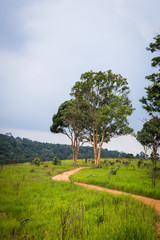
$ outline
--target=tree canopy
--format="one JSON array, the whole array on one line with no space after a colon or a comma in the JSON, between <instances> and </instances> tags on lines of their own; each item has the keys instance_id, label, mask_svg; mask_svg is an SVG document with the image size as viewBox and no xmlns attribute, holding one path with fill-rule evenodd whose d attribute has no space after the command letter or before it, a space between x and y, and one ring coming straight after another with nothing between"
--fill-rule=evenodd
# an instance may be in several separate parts
<instances>
[{"instance_id":1,"label":"tree canopy","mask_svg":"<svg viewBox=\"0 0 160 240\"><path fill-rule=\"evenodd\" d=\"M144 140L141 139L141 142L147 144L153 151L153 155L154 159L156 159L157 151L160 146L160 120L158 117L154 117L148 121L144 124L142 129L141 132L142 134L143 132Z\"/></svg>"},{"instance_id":2,"label":"tree canopy","mask_svg":"<svg viewBox=\"0 0 160 240\"><path fill-rule=\"evenodd\" d=\"M153 59L152 57L151 66L159 69L157 73L154 73L146 77L150 82L151 80L151 85L150 85L144 89L146 89L146 97L142 97L140 100L141 103L142 101L143 107L149 114L149 115L158 116L160 113L160 71L160 57L159 53L160 49L160 34L159 34L154 38L154 42L150 44L147 50L152 52L153 54L154 52L158 53L158 56L155 56Z\"/></svg>"},{"instance_id":3,"label":"tree canopy","mask_svg":"<svg viewBox=\"0 0 160 240\"><path fill-rule=\"evenodd\" d=\"M147 152L147 151L150 146L151 142L150 140L151 140L150 136L144 127L142 130L137 132L136 138L139 143L144 147L145 157L146 160Z\"/></svg>"},{"instance_id":4,"label":"tree canopy","mask_svg":"<svg viewBox=\"0 0 160 240\"><path fill-rule=\"evenodd\" d=\"M73 162L75 166L80 146L83 144L83 140L82 127L83 123L82 114L80 111L81 110L77 108L77 102L74 100L68 100L70 101L65 101L65 102L61 104L57 112L57 114L54 114L52 119L53 123L51 127L50 128L51 132L56 133L61 133L66 135L71 140L73 155Z\"/></svg>"},{"instance_id":5,"label":"tree canopy","mask_svg":"<svg viewBox=\"0 0 160 240\"><path fill-rule=\"evenodd\" d=\"M130 91L129 90L127 80L119 74L113 74L111 70L105 72L87 72L81 75L80 81L77 81L73 87L71 95L77 100L78 106L82 113L84 117L83 122L83 134L85 139L90 142L94 149L95 166L98 166L103 142L108 142L112 137L125 134L132 133L133 129L128 126L127 116L132 115L133 109L131 102L128 97Z\"/></svg>"}]
</instances>

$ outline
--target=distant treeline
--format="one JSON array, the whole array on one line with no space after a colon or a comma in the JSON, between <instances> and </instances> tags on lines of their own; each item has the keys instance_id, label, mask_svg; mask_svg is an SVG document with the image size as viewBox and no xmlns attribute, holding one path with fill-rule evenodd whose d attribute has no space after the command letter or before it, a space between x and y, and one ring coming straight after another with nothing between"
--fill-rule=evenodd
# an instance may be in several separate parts
<instances>
[{"instance_id":1,"label":"distant treeline","mask_svg":"<svg viewBox=\"0 0 160 240\"><path fill-rule=\"evenodd\" d=\"M34 157L39 157L44 161L48 161L52 160L55 156L61 160L70 159L72 159L72 150L71 146L63 144L59 144L43 143L35 141L30 140L25 138L21 139L20 137L15 138L10 134L0 134L0 164L20 163L33 161ZM90 158L94 158L93 148L88 146L84 146L80 148L80 149L78 157L80 159ZM126 153L117 151L110 151L107 149L102 149L101 156L101 158L117 158L118 156L122 157L122 158L126 156Z\"/></svg>"}]
</instances>

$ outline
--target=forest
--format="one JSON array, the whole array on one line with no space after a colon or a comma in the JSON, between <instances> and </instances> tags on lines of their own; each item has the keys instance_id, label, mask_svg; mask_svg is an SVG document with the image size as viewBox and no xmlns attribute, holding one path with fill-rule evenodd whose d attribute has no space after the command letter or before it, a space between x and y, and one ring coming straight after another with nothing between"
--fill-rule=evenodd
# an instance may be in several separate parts
<instances>
[{"instance_id":1,"label":"forest","mask_svg":"<svg viewBox=\"0 0 160 240\"><path fill-rule=\"evenodd\" d=\"M52 161L55 156L61 160L70 159L74 158L73 157L72 153L72 149L70 145L60 144L43 143L36 141L34 141L24 138L23 139L19 137L15 138L10 134L0 134L0 164L21 163L33 161L34 157L38 157L42 159L44 161ZM80 149L78 157L79 159L90 158L94 158L94 155L93 148L88 146L82 146ZM103 158L116 158L120 155L121 157L125 157L126 153L114 150L102 149L101 156Z\"/></svg>"}]
</instances>

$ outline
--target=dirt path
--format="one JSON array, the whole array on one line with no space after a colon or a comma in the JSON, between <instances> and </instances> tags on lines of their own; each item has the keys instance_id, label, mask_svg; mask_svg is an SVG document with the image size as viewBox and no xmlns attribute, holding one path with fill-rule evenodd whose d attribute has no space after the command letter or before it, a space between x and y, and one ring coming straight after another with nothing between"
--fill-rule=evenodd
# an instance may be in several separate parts
<instances>
[{"instance_id":1,"label":"dirt path","mask_svg":"<svg viewBox=\"0 0 160 240\"><path fill-rule=\"evenodd\" d=\"M62 181L69 182L70 181L69 176L86 167L81 167L79 168L78 168L65 172L61 174L55 175L57 176L52 177L52 180Z\"/></svg>"},{"instance_id":2,"label":"dirt path","mask_svg":"<svg viewBox=\"0 0 160 240\"><path fill-rule=\"evenodd\" d=\"M157 200L150 198L136 195L123 192L116 190L108 189L101 187L93 185L85 184L86 183L81 183L73 182L77 185L83 186L84 187L93 189L101 191L105 191L110 193L119 195L120 194L128 195L132 196L137 199L143 201L144 203L153 207L157 210L157 211L160 216L160 200ZM70 181L69 176L86 167L81 167L79 168L78 168L65 172L61 174L55 175L57 176L52 177L52 180L63 181L69 182Z\"/></svg>"},{"instance_id":3,"label":"dirt path","mask_svg":"<svg viewBox=\"0 0 160 240\"><path fill-rule=\"evenodd\" d=\"M151 198L140 196L128 193L123 192L116 190L108 189L101 187L93 185L86 184L84 183L80 183L74 182L74 184L79 185L84 187L101 191L105 191L112 194L116 194L118 195L122 194L131 196L145 203L146 204L151 206L154 207L158 214L160 215L160 200L156 200ZM69 182L70 181L69 176L86 167L79 167L81 168L74 169L70 171L65 172L61 174L57 175L53 177L52 176L52 180L63 181ZM160 236L160 224L159 222L157 226L158 230L158 236Z\"/></svg>"},{"instance_id":4,"label":"dirt path","mask_svg":"<svg viewBox=\"0 0 160 240\"><path fill-rule=\"evenodd\" d=\"M105 191L109 193L120 195L121 194L128 195L138 199L139 200L143 201L144 203L153 207L155 207L155 208L160 216L160 200L157 200L141 196L136 195L123 192L115 190L109 189L108 189L101 187L93 185L88 185L88 184L73 182L77 185L78 185L88 188L95 189L101 191Z\"/></svg>"}]
</instances>

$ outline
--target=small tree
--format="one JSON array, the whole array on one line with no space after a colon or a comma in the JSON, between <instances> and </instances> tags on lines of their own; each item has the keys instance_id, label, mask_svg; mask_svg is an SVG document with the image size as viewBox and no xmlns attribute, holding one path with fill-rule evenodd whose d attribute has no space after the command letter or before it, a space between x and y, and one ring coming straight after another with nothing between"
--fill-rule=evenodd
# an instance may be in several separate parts
<instances>
[{"instance_id":1,"label":"small tree","mask_svg":"<svg viewBox=\"0 0 160 240\"><path fill-rule=\"evenodd\" d=\"M146 160L147 152L147 151L150 145L150 135L149 137L148 132L145 131L145 129L141 129L143 130L137 132L136 138L139 143L143 146L145 154L145 158Z\"/></svg>"},{"instance_id":2,"label":"small tree","mask_svg":"<svg viewBox=\"0 0 160 240\"><path fill-rule=\"evenodd\" d=\"M148 135L147 139L149 140L146 140L151 142L147 145L152 149L153 153L153 160L157 158L157 151L160 145L160 119L157 117L153 117L153 118L146 122L143 126L142 132L143 131Z\"/></svg>"},{"instance_id":3,"label":"small tree","mask_svg":"<svg viewBox=\"0 0 160 240\"><path fill-rule=\"evenodd\" d=\"M39 167L41 163L41 159L37 157L33 159L33 164L38 167L38 165Z\"/></svg>"},{"instance_id":4,"label":"small tree","mask_svg":"<svg viewBox=\"0 0 160 240\"><path fill-rule=\"evenodd\" d=\"M56 157L55 156L52 162L54 165L61 165L61 160L60 160Z\"/></svg>"},{"instance_id":5,"label":"small tree","mask_svg":"<svg viewBox=\"0 0 160 240\"><path fill-rule=\"evenodd\" d=\"M158 117L154 117L148 121L143 125L143 130L142 128L141 132L145 133L146 139L144 139L144 143L146 140L148 146L152 149L153 153L151 157L152 162L153 166L152 177L153 186L155 187L157 174L158 169L157 166L157 151L160 146L160 119Z\"/></svg>"},{"instance_id":6,"label":"small tree","mask_svg":"<svg viewBox=\"0 0 160 240\"><path fill-rule=\"evenodd\" d=\"M128 158L133 159L134 157L135 156L131 153L127 153L125 157L126 158Z\"/></svg>"}]
</instances>

